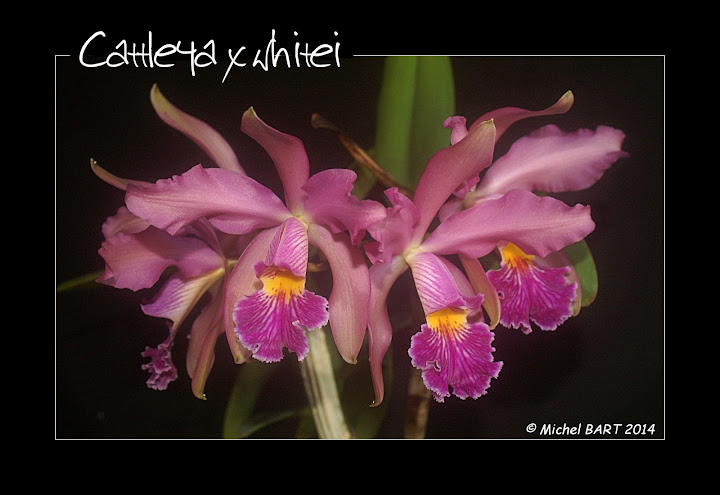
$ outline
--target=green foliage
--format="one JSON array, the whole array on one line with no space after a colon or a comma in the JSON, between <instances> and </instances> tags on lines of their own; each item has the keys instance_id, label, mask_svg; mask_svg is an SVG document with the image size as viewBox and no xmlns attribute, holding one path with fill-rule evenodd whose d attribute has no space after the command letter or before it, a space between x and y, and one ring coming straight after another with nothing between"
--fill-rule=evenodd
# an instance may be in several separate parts
<instances>
[{"instance_id":1,"label":"green foliage","mask_svg":"<svg viewBox=\"0 0 720 495\"><path fill-rule=\"evenodd\" d=\"M573 264L578 277L582 292L582 298L581 303L582 307L588 306L595 300L598 290L598 278L596 268L593 257L585 240L582 240L563 249L565 253Z\"/></svg>"}]
</instances>

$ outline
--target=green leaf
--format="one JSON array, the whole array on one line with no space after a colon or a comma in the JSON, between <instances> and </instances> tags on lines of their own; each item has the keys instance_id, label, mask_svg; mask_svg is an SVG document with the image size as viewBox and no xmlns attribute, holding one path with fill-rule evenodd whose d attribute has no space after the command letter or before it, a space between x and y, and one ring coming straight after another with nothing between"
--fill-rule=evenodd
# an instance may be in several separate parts
<instances>
[{"instance_id":1,"label":"green leaf","mask_svg":"<svg viewBox=\"0 0 720 495\"><path fill-rule=\"evenodd\" d=\"M589 306L595 300L598 290L598 278L595 263L589 248L584 239L578 242L564 248L564 252L573 264L581 286L582 294L581 307Z\"/></svg>"},{"instance_id":2,"label":"green leaf","mask_svg":"<svg viewBox=\"0 0 720 495\"><path fill-rule=\"evenodd\" d=\"M455 115L455 98L454 81L450 57L438 56L419 57L417 66L410 148L410 186L415 188L431 156L439 150L450 145L450 130L443 127L443 122L449 117Z\"/></svg>"}]
</instances>

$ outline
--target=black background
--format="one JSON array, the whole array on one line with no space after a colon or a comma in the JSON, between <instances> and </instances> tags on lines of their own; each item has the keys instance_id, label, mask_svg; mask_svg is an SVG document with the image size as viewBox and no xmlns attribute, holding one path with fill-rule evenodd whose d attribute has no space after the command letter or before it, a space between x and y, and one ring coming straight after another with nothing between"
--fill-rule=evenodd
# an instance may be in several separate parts
<instances>
[{"instance_id":1,"label":"black background","mask_svg":"<svg viewBox=\"0 0 720 495\"><path fill-rule=\"evenodd\" d=\"M506 364L484 398L462 401L454 397L431 406L427 438L543 438L526 432L526 424L655 424L655 434L643 437L615 435L611 438L665 438L664 189L665 57L656 55L472 56L453 56L457 112L471 120L489 110L505 106L541 109L555 102L567 89L575 93L575 105L566 115L526 120L513 126L497 146L497 157L516 139L550 121L566 131L608 125L622 129L628 135L623 148L632 156L618 161L590 190L560 195L566 202L590 204L597 229L587 238L598 268L600 287L596 302L553 332L535 331L529 335L498 327L495 357ZM83 68L77 57L82 42L96 30L87 28L55 55L55 283L104 268L99 254L101 223L121 206L124 194L96 178L88 166L91 158L120 177L154 181L210 161L197 146L156 117L148 99L155 82L172 103L216 128L231 144L249 175L280 192L272 164L259 146L240 131L240 116L251 105L266 123L303 139L314 171L349 165L348 155L331 132L311 128L310 116L317 112L339 125L360 145L370 149L374 139L376 109L384 59L376 48L365 52L361 37L341 32L336 39L330 29L312 31L305 39L312 44L341 41L341 68L234 68L224 83L225 50L245 45L250 53L267 45L269 31L216 39L218 65L191 72L187 59L178 59L174 68L117 67ZM179 337L174 354L180 377L164 393L147 389L140 353L146 345L155 346L167 335L163 322L143 315L138 302L152 294L100 287L55 295L55 438L220 438L224 407L237 370L223 342L218 345L216 363L207 385L207 402L192 397L184 370L184 339ZM395 380L380 438L401 438L405 395L401 384L407 375L410 331L399 330L394 336L393 357ZM304 402L295 357L281 361L266 391L267 401ZM196 32L165 34L165 41L195 42L199 48L214 36ZM139 43L147 40L147 32L108 32L108 47L124 38ZM292 437L296 424L288 421L256 437ZM409 286L400 282L393 291L393 302L400 305ZM371 401L365 384L357 389ZM392 53L428 53L412 50Z\"/></svg>"}]
</instances>

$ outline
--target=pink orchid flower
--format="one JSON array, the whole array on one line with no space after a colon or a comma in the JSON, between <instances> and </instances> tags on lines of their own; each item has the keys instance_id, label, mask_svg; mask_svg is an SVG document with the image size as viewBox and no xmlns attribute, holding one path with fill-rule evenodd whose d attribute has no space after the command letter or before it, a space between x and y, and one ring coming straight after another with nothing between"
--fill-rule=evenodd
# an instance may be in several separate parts
<instances>
[{"instance_id":1,"label":"pink orchid flower","mask_svg":"<svg viewBox=\"0 0 720 495\"><path fill-rule=\"evenodd\" d=\"M600 126L595 130L581 129L573 133L565 133L551 123L514 142L508 152L493 163L482 177L474 176L455 192L456 198L448 202L438 215L442 221L453 214L516 189L546 193L583 190L598 181L606 170L620 158L628 156L621 148L625 135L622 131L606 126ZM497 246L501 256L500 269L487 272L487 278L497 290L501 307L499 322L506 327L517 328L528 334L531 330L531 319L541 330L554 330L565 320L579 311L581 295L580 286L571 263L562 252L556 252L544 257L529 254L507 238ZM567 92L556 104L543 110L533 111L512 107L502 108L485 114L476 120L470 129L493 117L510 123L520 118L567 113L574 101L573 93ZM457 145L468 133L465 117L457 116L446 120L444 126L452 129L451 142ZM464 259L464 264L477 261ZM496 142L503 133L498 131Z\"/></svg>"},{"instance_id":2,"label":"pink orchid flower","mask_svg":"<svg viewBox=\"0 0 720 495\"><path fill-rule=\"evenodd\" d=\"M254 235L225 281L222 313L225 330L232 329L241 346L234 358L240 363L251 356L263 361L279 361L285 347L303 360L308 351L307 331L317 329L329 322L338 350L347 362L354 362L362 344L367 323L367 303L370 291L369 272L362 252L356 244L362 239L368 226L384 218L385 210L379 203L361 200L350 194L357 174L349 170L328 169L309 177L309 159L301 140L267 126L251 108L242 115L241 130L255 140L268 152L278 171L284 190L284 202L269 189L241 172L227 168L208 168L198 165L183 174L148 185L128 184L126 198L127 209L153 226L174 236L201 219L220 232L233 235ZM306 288L309 245L316 247L325 256L334 277L329 301ZM170 106L163 104L163 113L171 123L179 120Z\"/></svg>"},{"instance_id":3,"label":"pink orchid flower","mask_svg":"<svg viewBox=\"0 0 720 495\"><path fill-rule=\"evenodd\" d=\"M368 230L377 242L366 246L366 251L373 264L370 269L371 289L369 312L370 363L375 392L375 405L381 404L384 396L382 361L392 339L392 329L386 306L387 295L399 276L410 268L426 319L419 332L412 337L409 352L413 366L421 370L424 383L439 403L452 394L462 399L479 397L486 393L492 379L498 376L503 363L493 361L492 332L482 319L481 308L485 298L478 288L482 282L483 271L472 264L466 275L445 257L458 254L468 259L477 259L489 253L502 241L513 242L527 252L543 257L583 238L594 229L589 208L581 205L570 207L551 197L539 197L528 191L516 189L449 216L426 237L432 221L454 191L492 164L497 132L503 132L514 120L512 115L498 115L495 119L477 123L462 139L432 156L411 200L393 188L385 191L392 204L387 217Z\"/></svg>"}]
</instances>

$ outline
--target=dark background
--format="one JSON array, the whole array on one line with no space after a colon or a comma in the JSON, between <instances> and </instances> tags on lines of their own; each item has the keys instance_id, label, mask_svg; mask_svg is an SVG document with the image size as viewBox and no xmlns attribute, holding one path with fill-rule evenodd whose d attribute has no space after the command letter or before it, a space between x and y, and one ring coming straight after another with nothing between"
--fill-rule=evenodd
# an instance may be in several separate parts
<instances>
[{"instance_id":1,"label":"dark background","mask_svg":"<svg viewBox=\"0 0 720 495\"><path fill-rule=\"evenodd\" d=\"M600 288L596 302L553 332L535 331L529 335L498 327L494 355L506 365L483 399L462 401L454 397L431 406L427 438L542 438L526 432L526 424L655 424L655 435L640 438L665 438L664 189L664 145L665 59L661 56L461 56L453 57L457 111L470 121L489 110L505 106L541 109L555 102L568 88L575 93L575 105L566 115L526 120L512 127L498 145L497 157L516 139L550 121L567 131L607 124L627 132L624 148L631 156L616 163L597 184L585 191L561 195L562 200L591 204L597 229L587 238L599 270ZM183 172L198 163L210 163L201 149L157 118L148 99L154 82L172 103L216 128L233 147L249 175L280 192L272 164L257 144L240 132L240 116L251 105L265 122L304 140L313 169L348 166L349 156L332 133L311 128L310 116L317 112L339 125L362 147L372 148L383 58L354 56L365 53L357 39L341 37L341 67L285 69L234 68L225 83L221 83L226 66L221 54L216 67L200 68L193 77L186 59L173 68L85 68L78 63L79 44L72 43L55 57L56 219L56 283L104 268L97 251L102 241L100 226L123 202L123 193L102 182L90 171L90 158L120 177L152 181ZM139 293L103 287L55 295L55 438L220 438L225 405L237 370L222 339L207 387L208 401L193 398L184 369L185 334L181 332L174 353L180 376L164 393L146 389L141 351L162 341L167 333L163 322L143 315L138 303L153 292ZM402 437L410 331L397 331L392 352L395 377L380 438ZM276 368L263 397L270 405L274 398L302 405L304 398L296 361L286 358ZM267 44L267 36L218 42L218 52L247 44L249 53ZM256 437L291 437L297 425L290 419ZM202 46L210 37L188 33L174 38ZM408 285L401 282L393 292L393 301L402 301ZM316 34L318 41L335 41L329 30ZM115 45L126 33L107 33ZM365 383L357 388L372 400ZM141 42L143 37L130 34L127 40Z\"/></svg>"}]
</instances>

